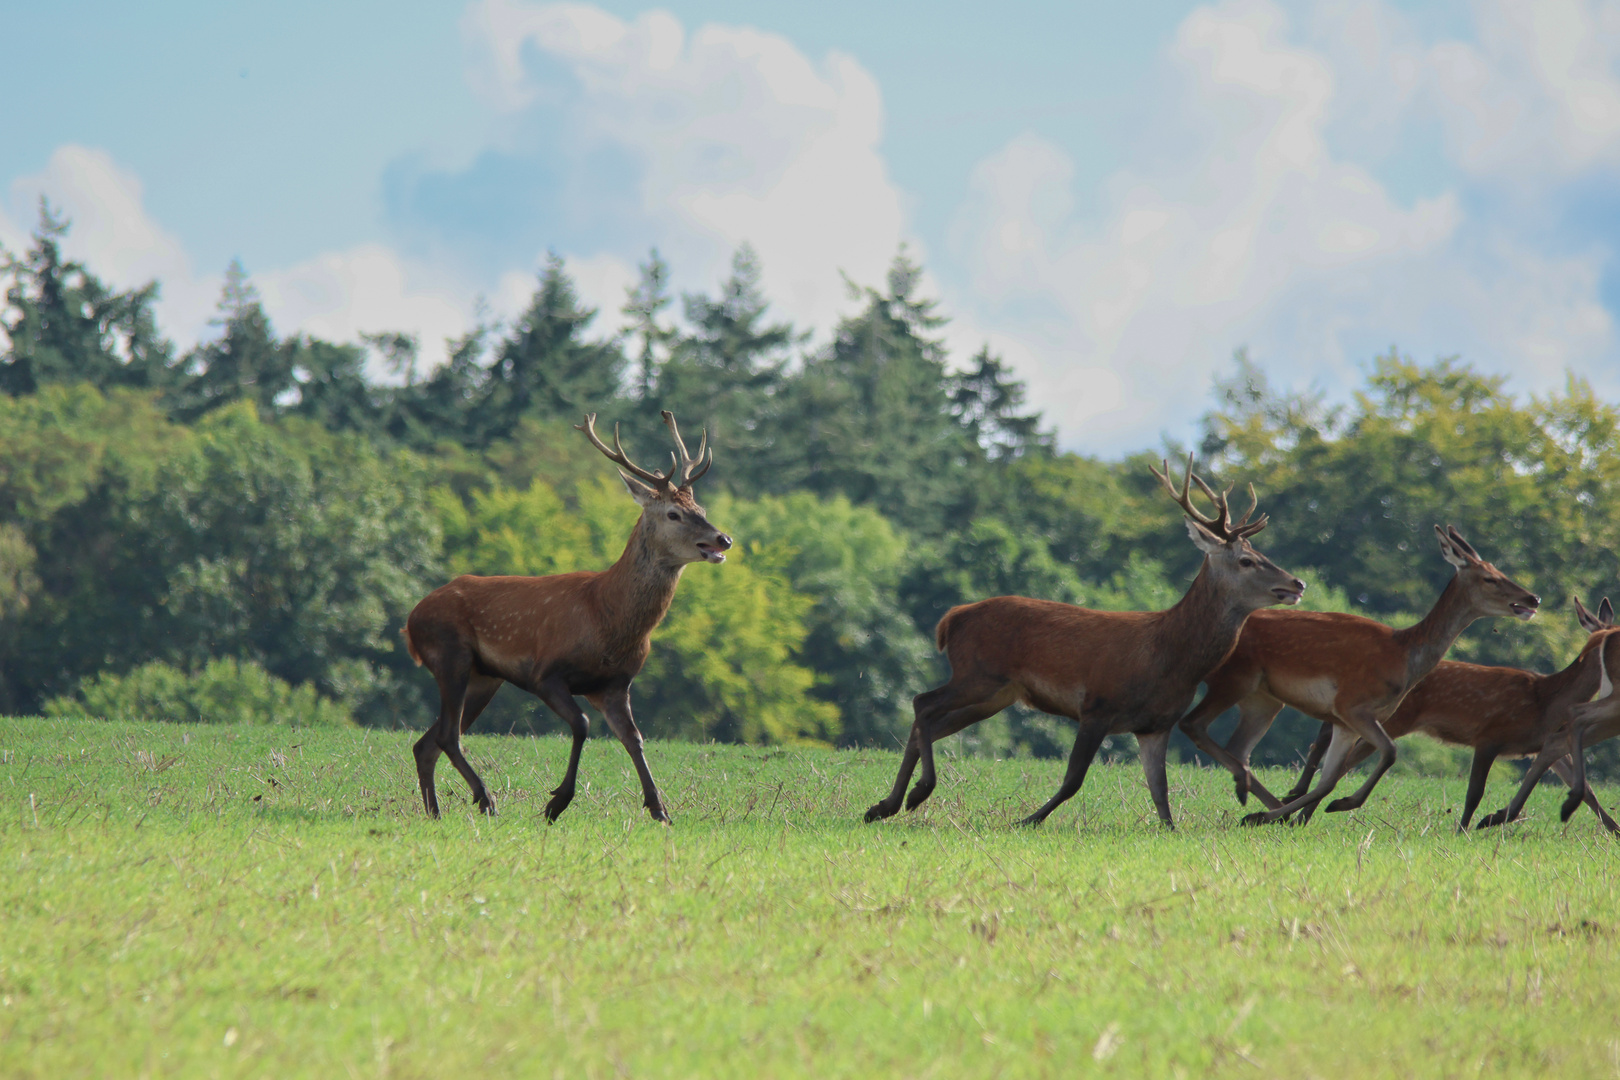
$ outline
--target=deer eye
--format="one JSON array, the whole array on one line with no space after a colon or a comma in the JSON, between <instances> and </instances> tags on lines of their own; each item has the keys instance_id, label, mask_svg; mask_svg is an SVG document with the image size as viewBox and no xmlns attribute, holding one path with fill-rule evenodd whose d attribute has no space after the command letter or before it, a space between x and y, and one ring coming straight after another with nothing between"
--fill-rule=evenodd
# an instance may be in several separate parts
<instances>
[{"instance_id":1,"label":"deer eye","mask_svg":"<svg viewBox=\"0 0 1620 1080\"><path fill-rule=\"evenodd\" d=\"M1246 568L1252 568L1255 564L1254 559L1247 557L1240 558L1240 566Z\"/></svg>"},{"instance_id":2,"label":"deer eye","mask_svg":"<svg viewBox=\"0 0 1620 1080\"><path fill-rule=\"evenodd\" d=\"M671 510L667 516L670 521L677 521L681 520L680 514Z\"/></svg>"}]
</instances>

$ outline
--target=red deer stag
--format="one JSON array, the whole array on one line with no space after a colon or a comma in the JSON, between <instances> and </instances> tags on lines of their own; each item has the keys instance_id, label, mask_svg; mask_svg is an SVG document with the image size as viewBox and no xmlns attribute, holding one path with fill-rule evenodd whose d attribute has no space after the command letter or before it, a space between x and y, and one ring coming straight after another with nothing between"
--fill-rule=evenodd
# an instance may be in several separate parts
<instances>
[{"instance_id":1,"label":"red deer stag","mask_svg":"<svg viewBox=\"0 0 1620 1080\"><path fill-rule=\"evenodd\" d=\"M933 743L1018 702L1078 721L1079 729L1061 787L1025 824L1038 824L1080 789L1093 756L1108 733L1135 733L1150 792L1161 822L1173 829L1164 764L1169 733L1191 700L1201 679L1227 656L1249 614L1267 605L1297 603L1306 585L1254 550L1248 539L1266 526L1267 517L1249 521L1257 506L1251 485L1251 507L1241 520L1232 523L1226 499L1193 474L1190 454L1185 480L1178 493L1165 473L1154 472L1186 514L1189 537L1206 554L1196 579L1176 606L1161 612L1101 612L1047 600L1002 596L950 609L939 622L935 640L950 662L951 681L914 698L915 720L892 792L865 813L868 823L897 814L914 768L921 760L922 772L905 803L912 810L929 797L936 783ZM1194 480L1218 510L1215 517L1204 516L1191 504L1191 485Z\"/></svg>"},{"instance_id":2,"label":"red deer stag","mask_svg":"<svg viewBox=\"0 0 1620 1080\"><path fill-rule=\"evenodd\" d=\"M619 466L622 480L643 511L619 560L605 571L565 573L543 577L460 577L429 594L409 615L405 635L411 657L435 676L442 701L437 721L413 747L424 803L430 817L440 816L433 775L439 755L444 752L469 785L476 803L486 814L495 814L495 801L462 752L460 740L505 681L536 695L571 726L573 740L565 776L543 811L553 822L572 801L589 720L574 699L579 694L605 715L608 726L626 747L643 786L645 806L656 821L670 821L643 754L643 740L630 711L630 685L648 657L650 636L668 610L685 565L696 561L723 562L732 539L709 524L690 490L712 462L705 431L696 460L690 457L671 412L661 413L680 453L666 474L641 469L627 458L616 430L613 450L595 434L593 413L578 427L598 450Z\"/></svg>"},{"instance_id":3,"label":"red deer stag","mask_svg":"<svg viewBox=\"0 0 1620 1080\"><path fill-rule=\"evenodd\" d=\"M1548 767L1554 767L1564 776L1562 765L1565 753L1571 754L1573 769L1565 777L1572 788L1561 809L1561 820L1567 821L1590 791L1586 783L1584 756L1585 748L1620 734L1620 693L1616 692L1615 676L1620 673L1620 632L1606 634L1595 642L1590 640L1582 656L1595 655L1597 674L1594 699L1571 707L1568 725L1545 743L1532 762L1508 806L1482 819L1477 827L1483 829L1516 820L1533 789ZM1605 825L1614 832L1613 823L1605 818Z\"/></svg>"},{"instance_id":4,"label":"red deer stag","mask_svg":"<svg viewBox=\"0 0 1620 1080\"><path fill-rule=\"evenodd\" d=\"M1417 625L1398 631L1360 615L1320 612L1258 612L1248 621L1232 654L1208 677L1206 695L1180 724L1197 747L1233 772L1240 802L1251 789L1269 809L1243 819L1249 824L1274 821L1314 806L1329 794L1348 767L1348 753L1355 738L1362 738L1381 755L1378 764L1358 791L1327 806L1329 813L1360 807L1397 756L1394 744L1382 725L1413 686L1434 668L1460 633L1478 618L1497 616L1532 619L1541 601L1481 558L1456 529L1436 526L1441 552L1457 571L1429 613ZM1249 754L1285 704L1335 726L1321 781L1316 788L1280 803L1248 771ZM1226 747L1221 747L1207 734L1210 722L1234 704L1240 707L1240 721Z\"/></svg>"},{"instance_id":5,"label":"red deer stag","mask_svg":"<svg viewBox=\"0 0 1620 1080\"><path fill-rule=\"evenodd\" d=\"M1411 690L1383 728L1396 741L1415 731L1448 745L1466 746L1474 750L1466 797L1457 829L1465 832L1481 799L1490 768L1497 758L1537 757L1550 738L1557 738L1569 722L1571 708L1592 698L1601 686L1600 646L1613 630L1613 608L1605 598L1594 616L1575 597L1574 604L1580 625L1591 635L1575 661L1554 675L1445 660ZM1584 800L1609 831L1620 832L1620 826L1601 806L1583 779L1577 780L1573 761L1561 756L1549 764L1571 788L1570 813ZM1308 790L1310 778L1330 742L1333 724L1325 724L1295 788L1284 799L1294 798ZM1357 740L1348 763L1352 767L1371 755L1373 746Z\"/></svg>"}]
</instances>

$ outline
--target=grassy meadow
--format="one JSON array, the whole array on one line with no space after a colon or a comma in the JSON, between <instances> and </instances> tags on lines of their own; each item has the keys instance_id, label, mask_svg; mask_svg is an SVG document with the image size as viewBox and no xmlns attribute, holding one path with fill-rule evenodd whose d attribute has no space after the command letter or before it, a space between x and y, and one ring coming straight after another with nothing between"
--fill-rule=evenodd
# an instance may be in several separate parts
<instances>
[{"instance_id":1,"label":"grassy meadow","mask_svg":"<svg viewBox=\"0 0 1620 1080\"><path fill-rule=\"evenodd\" d=\"M469 754L501 802L498 819L474 815L459 777L441 761L442 821L423 817L405 733L6 719L0 724L0 1074L7 1077L882 1076L1593 1076L1620 1073L1620 907L1615 888L1617 849L1585 810L1562 827L1553 789L1538 792L1525 822L1462 838L1451 832L1463 782L1393 776L1361 813L1319 816L1306 828L1241 829L1225 773L1182 767L1171 775L1179 832L1160 831L1136 766L1096 766L1080 796L1038 831L1009 827L1055 788L1060 762L946 759L938 793L920 812L868 827L860 815L891 783L894 754L652 743L648 756L676 819L672 829L648 821L628 759L616 742L590 742L579 797L555 827L538 815L567 755L564 739L469 738ZM1512 774L1503 767L1481 809L1505 802Z\"/></svg>"}]
</instances>

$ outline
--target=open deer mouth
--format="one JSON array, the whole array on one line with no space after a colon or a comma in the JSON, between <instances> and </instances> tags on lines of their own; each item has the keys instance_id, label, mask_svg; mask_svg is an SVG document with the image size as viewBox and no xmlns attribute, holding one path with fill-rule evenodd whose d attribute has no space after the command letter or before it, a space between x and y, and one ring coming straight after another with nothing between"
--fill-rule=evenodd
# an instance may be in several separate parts
<instances>
[{"instance_id":1,"label":"open deer mouth","mask_svg":"<svg viewBox=\"0 0 1620 1080\"><path fill-rule=\"evenodd\" d=\"M1533 619L1537 613L1538 608L1534 605L1518 604L1511 604L1510 608L1515 618L1526 621Z\"/></svg>"},{"instance_id":2,"label":"open deer mouth","mask_svg":"<svg viewBox=\"0 0 1620 1080\"><path fill-rule=\"evenodd\" d=\"M1293 606L1299 603L1303 595L1302 591L1279 587L1272 590L1274 596L1284 605Z\"/></svg>"},{"instance_id":3,"label":"open deer mouth","mask_svg":"<svg viewBox=\"0 0 1620 1080\"><path fill-rule=\"evenodd\" d=\"M726 558L725 554L719 547L699 542L696 546L705 560L711 563L723 563Z\"/></svg>"}]
</instances>

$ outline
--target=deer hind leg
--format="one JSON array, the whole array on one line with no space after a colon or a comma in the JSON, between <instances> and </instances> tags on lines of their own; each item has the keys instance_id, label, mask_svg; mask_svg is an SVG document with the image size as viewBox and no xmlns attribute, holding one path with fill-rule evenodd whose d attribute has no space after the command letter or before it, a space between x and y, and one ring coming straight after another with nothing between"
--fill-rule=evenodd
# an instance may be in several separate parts
<instances>
[{"instance_id":1,"label":"deer hind leg","mask_svg":"<svg viewBox=\"0 0 1620 1080\"><path fill-rule=\"evenodd\" d=\"M1081 787L1090 764L1108 731L1108 722L1102 719L1088 720L1081 718L1079 728L1069 759L1064 778L1058 791L1038 810L1019 823L1025 825L1039 825L1059 806L1073 796Z\"/></svg>"},{"instance_id":2,"label":"deer hind leg","mask_svg":"<svg viewBox=\"0 0 1620 1080\"><path fill-rule=\"evenodd\" d=\"M497 677L475 674L470 679L465 690L460 716L448 722L441 720L441 746L446 756L468 784L475 802L483 813L493 817L496 813L495 801L484 783L465 756L461 743L461 735L484 709L503 681Z\"/></svg>"},{"instance_id":3,"label":"deer hind leg","mask_svg":"<svg viewBox=\"0 0 1620 1080\"><path fill-rule=\"evenodd\" d=\"M1247 753L1240 758L1231 752L1246 723L1258 726L1249 747L1264 734L1281 703L1263 720L1258 707L1251 719L1249 699L1259 692L1260 673L1257 668L1213 676L1202 699L1178 724L1200 751L1231 772L1239 802L1245 804L1251 791L1269 808L1275 808L1280 803L1254 779L1247 767ZM1227 747L1220 746L1208 733L1209 725L1231 706L1242 704L1244 716ZM1273 701L1268 695L1262 695L1261 701Z\"/></svg>"},{"instance_id":4,"label":"deer hind leg","mask_svg":"<svg viewBox=\"0 0 1620 1080\"><path fill-rule=\"evenodd\" d=\"M1251 814L1242 819L1242 824L1251 825L1276 822L1304 809L1313 808L1330 793L1350 766L1350 757L1357 737L1355 733L1345 728L1335 725L1333 736L1323 761L1322 776L1316 787L1301 796L1284 802L1277 809ZM1303 820L1308 820L1308 815L1302 815Z\"/></svg>"},{"instance_id":5,"label":"deer hind leg","mask_svg":"<svg viewBox=\"0 0 1620 1080\"><path fill-rule=\"evenodd\" d=\"M950 709L925 726L918 740L918 750L921 766L921 772L906 801L906 808L912 811L930 796L936 785L936 776L933 743L1001 711L1019 699L1021 691L1015 683L1003 683L987 696L968 697L969 703ZM957 701L968 695L959 695Z\"/></svg>"},{"instance_id":6,"label":"deer hind leg","mask_svg":"<svg viewBox=\"0 0 1620 1080\"><path fill-rule=\"evenodd\" d=\"M1319 732L1317 740L1313 744L1306 763L1310 774L1314 774L1322 765L1331 746L1335 727L1330 723L1324 723L1325 732ZM1375 747L1358 737L1351 736L1352 741L1344 750L1346 755L1340 777L1372 755ZM1318 804L1312 803L1302 808L1293 819L1294 823L1301 826L1308 824ZM1296 784L1301 796L1309 789L1307 784ZM1291 794L1290 799L1300 796Z\"/></svg>"},{"instance_id":7,"label":"deer hind leg","mask_svg":"<svg viewBox=\"0 0 1620 1080\"><path fill-rule=\"evenodd\" d=\"M493 813L493 802L483 784L461 753L460 744L463 717L470 702L476 705L473 716L482 709L499 684L499 679L493 680L494 687L485 687L486 677L473 675L471 656L441 657L436 676L440 691L441 703L440 713L435 722L413 747L424 805L429 817L440 817L434 775L439 754L445 753L469 784L475 799L486 812Z\"/></svg>"},{"instance_id":8,"label":"deer hind leg","mask_svg":"<svg viewBox=\"0 0 1620 1080\"><path fill-rule=\"evenodd\" d=\"M1240 804L1246 804L1248 794L1252 792L1268 809L1274 809L1282 804L1251 773L1250 762L1254 748L1269 730L1284 703L1266 692L1256 690L1239 701L1240 717L1224 749L1225 754L1235 763L1234 780L1235 792Z\"/></svg>"},{"instance_id":9,"label":"deer hind leg","mask_svg":"<svg viewBox=\"0 0 1620 1080\"><path fill-rule=\"evenodd\" d=\"M633 720L628 686L612 690L590 699L603 713L609 727L625 747L631 758L644 790L644 805L654 820L667 824L671 822L644 756L644 738Z\"/></svg>"},{"instance_id":10,"label":"deer hind leg","mask_svg":"<svg viewBox=\"0 0 1620 1080\"><path fill-rule=\"evenodd\" d=\"M888 796L866 810L864 821L869 823L891 817L900 810L911 777L920 758L920 748L927 726L942 707L948 709L957 689L949 684L924 692L913 698L914 722L903 749L901 762L896 779Z\"/></svg>"},{"instance_id":11,"label":"deer hind leg","mask_svg":"<svg viewBox=\"0 0 1620 1080\"><path fill-rule=\"evenodd\" d=\"M549 680L536 685L530 690L570 726L572 737L570 755L564 778L558 786L551 791L551 797L543 811L547 822L554 822L570 804L575 793L579 762L589 729L588 719L571 694L566 683L559 680Z\"/></svg>"},{"instance_id":12,"label":"deer hind leg","mask_svg":"<svg viewBox=\"0 0 1620 1080\"><path fill-rule=\"evenodd\" d=\"M1548 738L1526 772L1517 790L1506 807L1482 818L1474 828L1479 830L1498 826L1517 819L1534 788L1548 768L1568 752L1567 738L1560 734Z\"/></svg>"}]
</instances>

